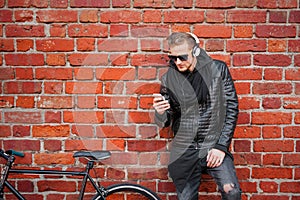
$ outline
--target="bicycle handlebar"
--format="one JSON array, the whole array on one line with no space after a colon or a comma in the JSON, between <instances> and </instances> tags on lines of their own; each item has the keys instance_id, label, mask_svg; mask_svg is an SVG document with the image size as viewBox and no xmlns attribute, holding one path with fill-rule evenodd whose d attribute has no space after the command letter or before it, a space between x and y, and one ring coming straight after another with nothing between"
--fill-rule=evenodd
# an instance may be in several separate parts
<instances>
[{"instance_id":1,"label":"bicycle handlebar","mask_svg":"<svg viewBox=\"0 0 300 200\"><path fill-rule=\"evenodd\" d=\"M0 156L6 159L6 161L9 157L9 155L13 155L21 157L24 157L24 153L13 150L8 150L4 152L1 148L0 150Z\"/></svg>"}]
</instances>

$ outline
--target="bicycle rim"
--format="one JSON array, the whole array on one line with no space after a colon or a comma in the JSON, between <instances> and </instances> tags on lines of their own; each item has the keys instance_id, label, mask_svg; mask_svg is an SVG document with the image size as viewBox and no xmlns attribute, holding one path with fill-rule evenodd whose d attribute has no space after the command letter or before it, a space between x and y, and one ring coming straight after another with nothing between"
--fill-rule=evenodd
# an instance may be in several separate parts
<instances>
[{"instance_id":1,"label":"bicycle rim","mask_svg":"<svg viewBox=\"0 0 300 200\"><path fill-rule=\"evenodd\" d=\"M107 198L106 196L105 200L160 200L160 198L153 192L147 188L140 185L134 184L125 183L121 184L117 184L110 186L106 189L107 193ZM97 200L104 200L100 195L97 195L92 199Z\"/></svg>"}]
</instances>

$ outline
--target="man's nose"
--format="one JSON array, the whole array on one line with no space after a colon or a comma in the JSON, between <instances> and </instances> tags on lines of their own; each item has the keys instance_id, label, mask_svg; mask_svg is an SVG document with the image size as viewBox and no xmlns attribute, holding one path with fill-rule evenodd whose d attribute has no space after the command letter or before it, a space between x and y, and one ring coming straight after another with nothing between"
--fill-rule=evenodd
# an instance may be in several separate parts
<instances>
[{"instance_id":1,"label":"man's nose","mask_svg":"<svg viewBox=\"0 0 300 200\"><path fill-rule=\"evenodd\" d=\"M176 64L180 64L182 62L178 57L176 60Z\"/></svg>"}]
</instances>

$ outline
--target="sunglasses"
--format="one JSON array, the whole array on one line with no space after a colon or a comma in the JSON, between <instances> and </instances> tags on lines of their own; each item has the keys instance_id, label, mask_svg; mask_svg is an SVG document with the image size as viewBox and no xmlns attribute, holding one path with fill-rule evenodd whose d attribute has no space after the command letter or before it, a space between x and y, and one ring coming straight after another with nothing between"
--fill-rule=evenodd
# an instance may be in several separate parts
<instances>
[{"instance_id":1,"label":"sunglasses","mask_svg":"<svg viewBox=\"0 0 300 200\"><path fill-rule=\"evenodd\" d=\"M179 56L172 55L168 55L168 56L170 60L171 61L176 62L178 58L180 61L187 61L188 59L188 54L183 54L185 55L177 55Z\"/></svg>"}]
</instances>

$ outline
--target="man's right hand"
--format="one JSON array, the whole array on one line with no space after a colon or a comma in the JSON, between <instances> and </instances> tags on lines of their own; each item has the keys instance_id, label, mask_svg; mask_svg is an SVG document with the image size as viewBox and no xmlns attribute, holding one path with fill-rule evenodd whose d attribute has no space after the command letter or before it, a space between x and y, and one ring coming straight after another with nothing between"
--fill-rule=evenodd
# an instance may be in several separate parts
<instances>
[{"instance_id":1,"label":"man's right hand","mask_svg":"<svg viewBox=\"0 0 300 200\"><path fill-rule=\"evenodd\" d=\"M168 101L166 99L165 101L163 96L159 94L159 95L156 94L153 100L153 106L157 113L161 115L164 114L165 111L170 108L170 105Z\"/></svg>"}]
</instances>

